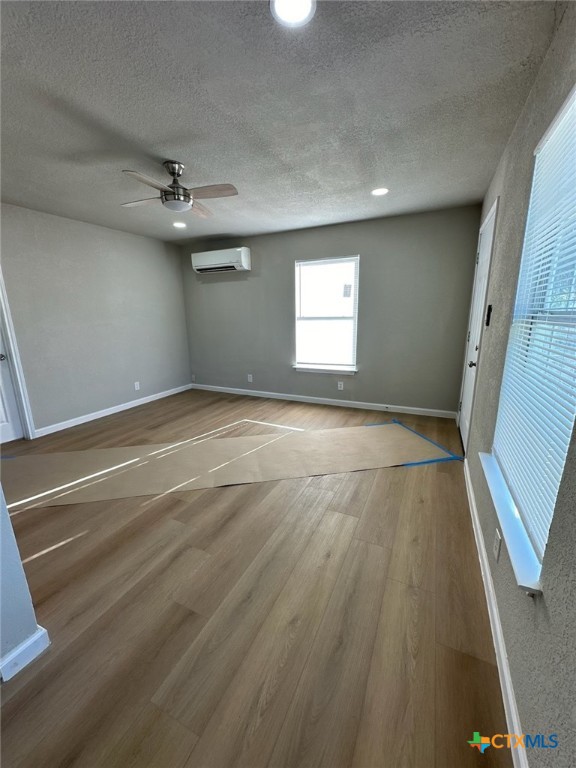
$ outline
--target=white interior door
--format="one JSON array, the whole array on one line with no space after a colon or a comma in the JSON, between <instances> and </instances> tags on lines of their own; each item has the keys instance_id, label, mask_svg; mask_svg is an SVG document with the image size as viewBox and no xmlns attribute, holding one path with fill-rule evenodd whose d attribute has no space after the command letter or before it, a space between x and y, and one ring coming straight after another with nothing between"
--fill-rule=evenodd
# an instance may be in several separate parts
<instances>
[{"instance_id":1,"label":"white interior door","mask_svg":"<svg viewBox=\"0 0 576 768\"><path fill-rule=\"evenodd\" d=\"M468 441L475 386L477 368L480 352L482 334L485 322L485 310L488 279L495 226L497 204L495 203L482 225L480 231L477 255L477 263L473 289L468 331L458 422L465 451Z\"/></svg>"},{"instance_id":2,"label":"white interior door","mask_svg":"<svg viewBox=\"0 0 576 768\"><path fill-rule=\"evenodd\" d=\"M3 336L0 333L0 442L5 443L23 437L23 430L16 397L12 376Z\"/></svg>"}]
</instances>

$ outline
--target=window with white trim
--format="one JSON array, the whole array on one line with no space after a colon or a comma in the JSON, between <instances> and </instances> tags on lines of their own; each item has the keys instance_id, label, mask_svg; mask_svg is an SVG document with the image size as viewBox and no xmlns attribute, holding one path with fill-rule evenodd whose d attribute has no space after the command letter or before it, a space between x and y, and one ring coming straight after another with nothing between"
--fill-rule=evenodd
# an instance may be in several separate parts
<instances>
[{"instance_id":1,"label":"window with white trim","mask_svg":"<svg viewBox=\"0 0 576 768\"><path fill-rule=\"evenodd\" d=\"M537 150L513 319L508 343L493 446L493 455L505 481L538 561L542 562L576 416L576 92L574 92L545 136Z\"/></svg>"},{"instance_id":2,"label":"window with white trim","mask_svg":"<svg viewBox=\"0 0 576 768\"><path fill-rule=\"evenodd\" d=\"M356 353L358 298L359 255L341 258L295 261L296 335L296 368L355 372L356 368Z\"/></svg>"}]
</instances>

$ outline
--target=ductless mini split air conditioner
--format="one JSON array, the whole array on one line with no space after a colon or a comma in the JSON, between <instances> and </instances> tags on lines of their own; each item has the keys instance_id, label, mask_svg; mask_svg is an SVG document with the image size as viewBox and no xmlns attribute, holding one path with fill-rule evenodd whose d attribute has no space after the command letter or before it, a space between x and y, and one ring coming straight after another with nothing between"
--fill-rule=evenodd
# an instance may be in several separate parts
<instances>
[{"instance_id":1,"label":"ductless mini split air conditioner","mask_svg":"<svg viewBox=\"0 0 576 768\"><path fill-rule=\"evenodd\" d=\"M193 271L201 274L237 271L251 271L251 258L250 249L246 247L237 247L228 249L197 253L191 255Z\"/></svg>"}]
</instances>

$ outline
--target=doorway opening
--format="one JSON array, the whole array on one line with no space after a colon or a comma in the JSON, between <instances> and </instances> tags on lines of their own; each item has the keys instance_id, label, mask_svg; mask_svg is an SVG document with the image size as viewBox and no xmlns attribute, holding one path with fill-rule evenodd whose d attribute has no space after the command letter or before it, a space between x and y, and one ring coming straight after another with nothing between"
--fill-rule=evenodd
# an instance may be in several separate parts
<instances>
[{"instance_id":1,"label":"doorway opening","mask_svg":"<svg viewBox=\"0 0 576 768\"><path fill-rule=\"evenodd\" d=\"M3 277L0 270L0 321L1 325L0 342L0 443L4 443L21 438L31 439L35 438L35 430L22 367Z\"/></svg>"},{"instance_id":2,"label":"doorway opening","mask_svg":"<svg viewBox=\"0 0 576 768\"><path fill-rule=\"evenodd\" d=\"M477 261L471 300L461 392L457 419L465 454L467 450L474 398L477 370L481 352L481 342L484 329L490 321L491 308L486 307L486 302L490 264L492 255L498 202L497 198L480 228L477 255Z\"/></svg>"}]
</instances>

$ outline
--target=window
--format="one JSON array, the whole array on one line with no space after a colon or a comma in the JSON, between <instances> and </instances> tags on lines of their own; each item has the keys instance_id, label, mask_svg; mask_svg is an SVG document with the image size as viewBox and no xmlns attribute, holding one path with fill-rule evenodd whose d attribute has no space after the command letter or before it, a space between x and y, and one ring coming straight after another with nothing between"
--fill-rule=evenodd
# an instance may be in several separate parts
<instances>
[{"instance_id":1,"label":"window","mask_svg":"<svg viewBox=\"0 0 576 768\"><path fill-rule=\"evenodd\" d=\"M296 367L320 370L333 370L354 372L356 368L356 352L358 293L359 256L343 258L296 262L295 284L296 302Z\"/></svg>"},{"instance_id":2,"label":"window","mask_svg":"<svg viewBox=\"0 0 576 768\"><path fill-rule=\"evenodd\" d=\"M492 455L512 498L515 508L538 563L542 562L576 414L576 95L575 91L547 133L537 150L513 319L508 342Z\"/></svg>"}]
</instances>

